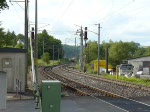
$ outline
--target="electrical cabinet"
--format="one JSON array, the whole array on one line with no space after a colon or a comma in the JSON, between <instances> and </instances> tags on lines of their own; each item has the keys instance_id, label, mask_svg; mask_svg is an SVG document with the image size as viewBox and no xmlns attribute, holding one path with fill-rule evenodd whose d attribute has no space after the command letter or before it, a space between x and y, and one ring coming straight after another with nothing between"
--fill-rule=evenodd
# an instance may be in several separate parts
<instances>
[{"instance_id":1,"label":"electrical cabinet","mask_svg":"<svg viewBox=\"0 0 150 112\"><path fill-rule=\"evenodd\" d=\"M41 97L42 103L42 112L60 112L60 108L61 94L61 82L56 80L42 80L41 88L42 90L42 99Z\"/></svg>"}]
</instances>

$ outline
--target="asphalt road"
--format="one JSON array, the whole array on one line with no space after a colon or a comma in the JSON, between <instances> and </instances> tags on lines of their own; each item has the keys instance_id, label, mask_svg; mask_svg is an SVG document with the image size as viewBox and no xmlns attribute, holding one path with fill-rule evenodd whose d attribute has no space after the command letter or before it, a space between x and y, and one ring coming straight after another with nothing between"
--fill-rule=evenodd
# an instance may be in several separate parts
<instances>
[{"instance_id":1,"label":"asphalt road","mask_svg":"<svg viewBox=\"0 0 150 112\"><path fill-rule=\"evenodd\" d=\"M81 96L79 97L63 97L61 101L61 112L126 112L113 106L96 99L86 96L86 97ZM32 98L32 100L19 100L11 101L7 101L7 109L5 110L0 110L0 112L39 112L39 110L36 110L35 107L35 102Z\"/></svg>"}]
</instances>

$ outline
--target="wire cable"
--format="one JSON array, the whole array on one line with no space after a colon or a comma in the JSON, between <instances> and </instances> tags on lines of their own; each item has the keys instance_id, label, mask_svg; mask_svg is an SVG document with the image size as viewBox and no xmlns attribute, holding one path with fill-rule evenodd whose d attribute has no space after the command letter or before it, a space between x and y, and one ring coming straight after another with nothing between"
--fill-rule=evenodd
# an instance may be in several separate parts
<instances>
[{"instance_id":1,"label":"wire cable","mask_svg":"<svg viewBox=\"0 0 150 112\"><path fill-rule=\"evenodd\" d=\"M130 2L126 4L122 7L119 8L113 12L112 13L111 15L108 15L104 17L101 19L99 20L103 21L101 20L106 20L106 18L111 17L116 13L119 11L120 11L125 8L132 4L134 1L133 1L131 2Z\"/></svg>"},{"instance_id":2,"label":"wire cable","mask_svg":"<svg viewBox=\"0 0 150 112\"><path fill-rule=\"evenodd\" d=\"M24 23L21 18L14 5L14 4L11 3L11 4L13 7L17 15L21 22L21 23L25 24Z\"/></svg>"}]
</instances>

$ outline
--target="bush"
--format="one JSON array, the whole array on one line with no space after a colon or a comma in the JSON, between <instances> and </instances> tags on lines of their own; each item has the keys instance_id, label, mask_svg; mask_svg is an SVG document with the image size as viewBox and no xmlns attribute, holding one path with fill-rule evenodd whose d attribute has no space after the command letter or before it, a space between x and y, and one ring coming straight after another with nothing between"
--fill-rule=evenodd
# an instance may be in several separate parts
<instances>
[{"instance_id":1,"label":"bush","mask_svg":"<svg viewBox=\"0 0 150 112\"><path fill-rule=\"evenodd\" d=\"M43 62L44 62L48 65L50 62L50 54L48 52L44 53L44 55L42 57Z\"/></svg>"}]
</instances>

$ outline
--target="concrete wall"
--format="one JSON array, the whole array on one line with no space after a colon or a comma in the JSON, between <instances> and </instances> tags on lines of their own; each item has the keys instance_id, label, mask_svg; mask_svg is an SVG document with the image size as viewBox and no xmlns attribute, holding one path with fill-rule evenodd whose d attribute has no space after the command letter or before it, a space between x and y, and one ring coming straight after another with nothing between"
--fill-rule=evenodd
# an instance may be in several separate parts
<instances>
[{"instance_id":1,"label":"concrete wall","mask_svg":"<svg viewBox=\"0 0 150 112\"><path fill-rule=\"evenodd\" d=\"M22 83L21 89L23 93L25 90L25 53L1 53L0 56L0 71L8 72L7 73L7 91L10 92L15 92L16 90L16 79L20 80L22 82L21 85Z\"/></svg>"},{"instance_id":2,"label":"concrete wall","mask_svg":"<svg viewBox=\"0 0 150 112\"><path fill-rule=\"evenodd\" d=\"M6 100L7 94L6 96L7 92L7 88L6 90L7 84L7 78L6 80L7 75L6 72L0 71L0 110L6 109Z\"/></svg>"}]
</instances>

